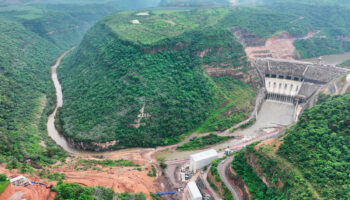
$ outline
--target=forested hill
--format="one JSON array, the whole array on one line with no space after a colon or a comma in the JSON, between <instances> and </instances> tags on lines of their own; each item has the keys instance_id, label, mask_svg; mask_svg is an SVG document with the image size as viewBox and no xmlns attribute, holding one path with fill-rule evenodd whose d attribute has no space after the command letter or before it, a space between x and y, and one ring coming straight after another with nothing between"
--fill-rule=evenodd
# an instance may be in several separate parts
<instances>
[{"instance_id":1,"label":"forested hill","mask_svg":"<svg viewBox=\"0 0 350 200\"><path fill-rule=\"evenodd\" d=\"M77 142L102 142L115 141L113 148L132 146L152 146L173 143L179 141L179 135L195 131L203 132L223 130L247 117L251 104L244 104L243 97L252 102L255 90L237 80L252 81L253 77L247 76L249 70L243 49L229 30L236 27L246 30L264 40L274 35L278 35L282 32L287 32L294 37L303 37L312 31L316 33L313 38L296 40L295 44L300 57L306 57L343 52L350 48L350 42L339 40L339 35L349 36L348 29L339 29L340 26L350 27L348 22L344 21L348 15L347 9L331 5L322 5L316 8L310 4L284 3L275 3L252 8L248 7L201 9L187 11L175 10L158 10L134 12L124 12L113 14L99 22L89 31L81 45L66 61L60 72L65 104L60 113L61 121L57 122L66 136ZM217 69L223 70L226 77L210 77ZM229 68L235 73L227 74L225 68ZM239 94L243 89L249 92Z\"/></svg>"},{"instance_id":2,"label":"forested hill","mask_svg":"<svg viewBox=\"0 0 350 200\"><path fill-rule=\"evenodd\" d=\"M296 125L288 130L288 134L282 139L276 139L271 143L272 139L247 147L247 149L237 154L232 164L232 168L236 171L238 176L244 180L248 187L253 199L330 199L334 200L343 199L350 199L350 184L349 180L350 168L349 148L350 142L350 94L346 94L342 96L331 97L310 109L305 111Z\"/></svg>"},{"instance_id":3,"label":"forested hill","mask_svg":"<svg viewBox=\"0 0 350 200\"><path fill-rule=\"evenodd\" d=\"M78 6L77 4L53 5L40 4L28 6L0 5L0 142L0 163L6 162L8 168L20 168L24 171L28 170L27 163L36 166L51 164L63 157L63 153L48 136L46 130L46 119L55 102L55 91L50 76L50 67L61 53L79 43L87 29L100 18L117 9L108 5L97 5L93 6L86 4Z\"/></svg>"},{"instance_id":4,"label":"forested hill","mask_svg":"<svg viewBox=\"0 0 350 200\"><path fill-rule=\"evenodd\" d=\"M236 69L238 73L244 73L247 69L247 61L242 47L227 28L217 24L229 10L171 11L133 12L116 13L99 22L88 32L80 46L64 62L59 71L63 88L64 104L63 109L59 112L61 121L59 122L64 134L78 142L98 142L117 141L113 148L120 148L134 146L150 146L163 145L178 142L181 135L195 130L204 131L223 130L248 117L255 94L255 89L245 83L231 77L209 77L203 71L204 66L211 68L231 68Z\"/></svg>"},{"instance_id":5,"label":"forested hill","mask_svg":"<svg viewBox=\"0 0 350 200\"><path fill-rule=\"evenodd\" d=\"M228 0L160 0L162 1L158 4L161 6L168 7L189 7L206 6L227 6L231 5L230 1Z\"/></svg>"}]
</instances>

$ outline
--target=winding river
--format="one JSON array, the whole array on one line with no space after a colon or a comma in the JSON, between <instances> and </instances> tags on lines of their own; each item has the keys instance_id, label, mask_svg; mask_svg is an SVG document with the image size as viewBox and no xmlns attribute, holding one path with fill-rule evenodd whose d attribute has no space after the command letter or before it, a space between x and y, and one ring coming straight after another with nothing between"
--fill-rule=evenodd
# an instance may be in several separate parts
<instances>
[{"instance_id":1,"label":"winding river","mask_svg":"<svg viewBox=\"0 0 350 200\"><path fill-rule=\"evenodd\" d=\"M79 150L72 147L68 142L64 136L59 133L55 126L55 118L57 111L57 109L63 106L63 99L62 88L60 83L58 79L57 70L57 69L60 65L62 60L70 51L74 49L74 48L71 49L65 52L58 58L56 62L51 68L51 77L55 87L56 93L56 106L54 110L49 116L47 122L47 128L49 136L56 142L56 144L63 148L64 150L70 154L78 156L104 155L109 154L123 153L130 152L134 152L138 150L142 149L141 148L132 148L120 150L104 152L96 152ZM141 150L150 150L148 149L143 149Z\"/></svg>"},{"instance_id":2,"label":"winding river","mask_svg":"<svg viewBox=\"0 0 350 200\"><path fill-rule=\"evenodd\" d=\"M72 154L76 154L80 152L70 146L65 138L61 135L60 135L55 127L55 118L57 111L57 109L63 106L63 100L62 89L58 79L57 73L57 69L60 64L62 60L72 49L65 52L58 58L56 62L51 68L51 77L55 87L56 93L56 106L53 112L48 118L47 124L47 128L49 136L60 146L67 152Z\"/></svg>"},{"instance_id":3,"label":"winding river","mask_svg":"<svg viewBox=\"0 0 350 200\"><path fill-rule=\"evenodd\" d=\"M68 142L65 137L60 134L55 127L55 118L57 111L57 109L63 106L63 97L61 84L60 84L58 79L57 70L62 60L72 49L62 54L51 68L52 81L53 81L56 91L57 104L52 114L48 117L47 128L49 136L60 146L67 152L73 155L78 156L105 155L110 154L116 155L120 153L133 152L137 151L143 153L146 151L151 151L152 153L156 153L155 157L166 157L167 160L187 159L189 155L203 150L205 149L186 151L162 151L170 147L175 147L176 145L165 146L154 149L134 148L103 152L95 152L79 150L72 147ZM241 130L241 134L244 138L230 140L220 144L217 144L207 148L212 148L222 152L228 146L231 148L237 148L239 149L252 142L260 140L270 136L276 135L278 133L269 131L267 130L278 125L287 125L292 123L291 119L289 119L293 110L292 106L270 102L265 102L262 106L261 110L258 114L258 121L251 127Z\"/></svg>"}]
</instances>

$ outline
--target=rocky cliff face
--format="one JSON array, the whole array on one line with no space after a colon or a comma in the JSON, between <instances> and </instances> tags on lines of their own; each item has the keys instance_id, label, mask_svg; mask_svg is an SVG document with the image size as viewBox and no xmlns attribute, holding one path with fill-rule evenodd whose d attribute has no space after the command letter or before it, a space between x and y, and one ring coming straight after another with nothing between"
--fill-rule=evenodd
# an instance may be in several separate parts
<instances>
[{"instance_id":1,"label":"rocky cliff face","mask_svg":"<svg viewBox=\"0 0 350 200\"><path fill-rule=\"evenodd\" d=\"M244 200L248 200L252 199L251 195L248 189L248 187L242 178L238 176L237 175L234 169L231 168L233 167L228 167L226 171L226 175L232 180L233 184L239 188Z\"/></svg>"},{"instance_id":2,"label":"rocky cliff face","mask_svg":"<svg viewBox=\"0 0 350 200\"><path fill-rule=\"evenodd\" d=\"M117 140L107 142L103 143L95 142L76 142L71 138L67 138L67 140L71 146L72 146L77 149L87 151L105 151L110 150L112 146L116 145L119 141Z\"/></svg>"}]
</instances>

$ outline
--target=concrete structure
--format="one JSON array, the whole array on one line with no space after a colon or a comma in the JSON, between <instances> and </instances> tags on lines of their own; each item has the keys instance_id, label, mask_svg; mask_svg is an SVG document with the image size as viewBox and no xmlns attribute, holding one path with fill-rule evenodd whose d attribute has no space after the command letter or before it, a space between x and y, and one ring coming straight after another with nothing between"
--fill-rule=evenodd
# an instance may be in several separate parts
<instances>
[{"instance_id":1,"label":"concrete structure","mask_svg":"<svg viewBox=\"0 0 350 200\"><path fill-rule=\"evenodd\" d=\"M15 178L11 179L10 180L11 184L15 185L16 186L20 186L26 183L31 184L31 182L25 177L21 175Z\"/></svg>"},{"instance_id":2,"label":"concrete structure","mask_svg":"<svg viewBox=\"0 0 350 200\"><path fill-rule=\"evenodd\" d=\"M210 150L205 151L195 154L191 155L190 158L190 170L194 172L197 170L202 168L207 165L211 163L211 161L216 159L218 158L218 154L217 153L214 149L210 149Z\"/></svg>"},{"instance_id":3,"label":"concrete structure","mask_svg":"<svg viewBox=\"0 0 350 200\"><path fill-rule=\"evenodd\" d=\"M187 184L187 188L189 193L190 200L201 200L203 199L201 194L195 182L190 182Z\"/></svg>"},{"instance_id":4,"label":"concrete structure","mask_svg":"<svg viewBox=\"0 0 350 200\"><path fill-rule=\"evenodd\" d=\"M133 24L140 24L140 21L136 19L129 21Z\"/></svg>"},{"instance_id":5,"label":"concrete structure","mask_svg":"<svg viewBox=\"0 0 350 200\"><path fill-rule=\"evenodd\" d=\"M266 90L266 99L295 104L306 103L317 93L320 88L329 82L338 77L345 74L347 70L335 66L306 62L276 59L269 58L267 59L257 59L252 62L252 66L256 68Z\"/></svg>"}]
</instances>

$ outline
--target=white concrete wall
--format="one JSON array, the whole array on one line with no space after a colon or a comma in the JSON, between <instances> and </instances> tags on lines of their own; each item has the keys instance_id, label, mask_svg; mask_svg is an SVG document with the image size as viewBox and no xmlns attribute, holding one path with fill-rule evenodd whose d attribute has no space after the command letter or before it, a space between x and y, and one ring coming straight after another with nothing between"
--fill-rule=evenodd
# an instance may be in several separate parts
<instances>
[{"instance_id":1,"label":"white concrete wall","mask_svg":"<svg viewBox=\"0 0 350 200\"><path fill-rule=\"evenodd\" d=\"M187 187L189 194L191 200L202 200L202 196L195 182L189 182L187 185Z\"/></svg>"},{"instance_id":2,"label":"white concrete wall","mask_svg":"<svg viewBox=\"0 0 350 200\"><path fill-rule=\"evenodd\" d=\"M278 94L286 96L291 96L293 97L297 95L298 94L303 83L304 82L298 81L285 79L273 78L269 77L265 77L265 87L268 93Z\"/></svg>"},{"instance_id":3,"label":"white concrete wall","mask_svg":"<svg viewBox=\"0 0 350 200\"><path fill-rule=\"evenodd\" d=\"M205 166L210 164L211 162L212 161L218 158L218 157L217 153L216 155L211 155L207 157L204 157L200 159L196 159L195 157L190 156L190 169L191 171L196 172L196 170L203 168Z\"/></svg>"}]
</instances>

